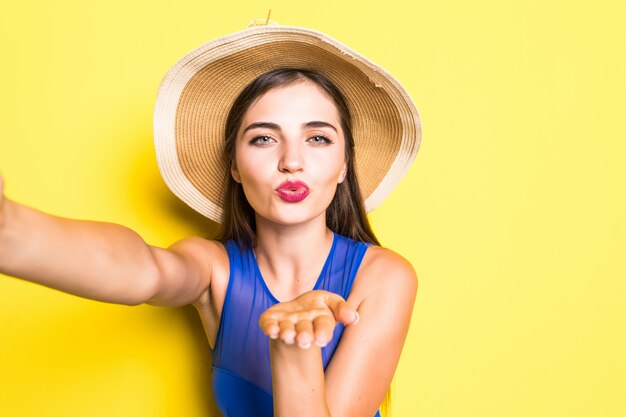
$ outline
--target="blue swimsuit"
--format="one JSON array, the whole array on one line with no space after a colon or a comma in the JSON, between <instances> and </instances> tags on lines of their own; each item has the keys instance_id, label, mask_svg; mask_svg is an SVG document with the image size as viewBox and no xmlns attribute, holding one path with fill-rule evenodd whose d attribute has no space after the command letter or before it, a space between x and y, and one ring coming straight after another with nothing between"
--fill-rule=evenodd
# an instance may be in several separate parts
<instances>
[{"instance_id":1,"label":"blue swimsuit","mask_svg":"<svg viewBox=\"0 0 626 417\"><path fill-rule=\"evenodd\" d=\"M269 351L269 338L262 331L258 324L258 320L261 314L270 307L279 302L271 293L261 275L256 258L252 249L241 251L233 240L225 242L229 259L230 275L212 357L212 383L215 401L225 417L273 417L273 405L271 371ZM341 295L344 299L348 298L355 276L369 244L355 241L344 236L334 233L332 247L317 281L313 289L329 291ZM322 350L323 367L326 368L340 340L344 326L338 322L331 341ZM374 417L381 417L378 411Z\"/></svg>"}]
</instances>

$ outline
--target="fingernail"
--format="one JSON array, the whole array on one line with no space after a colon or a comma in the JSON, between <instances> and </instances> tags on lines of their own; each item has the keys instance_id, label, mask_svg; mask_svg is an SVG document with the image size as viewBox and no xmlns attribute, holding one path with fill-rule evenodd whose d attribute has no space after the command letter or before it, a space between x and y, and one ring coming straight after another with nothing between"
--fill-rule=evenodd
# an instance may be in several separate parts
<instances>
[{"instance_id":1,"label":"fingernail","mask_svg":"<svg viewBox=\"0 0 626 417\"><path fill-rule=\"evenodd\" d=\"M304 349L307 349L311 347L311 343L309 342L305 343L307 344L299 344L300 347Z\"/></svg>"},{"instance_id":2,"label":"fingernail","mask_svg":"<svg viewBox=\"0 0 626 417\"><path fill-rule=\"evenodd\" d=\"M321 343L316 340L315 342L317 346L322 347L328 346L327 345L327 343Z\"/></svg>"},{"instance_id":3,"label":"fingernail","mask_svg":"<svg viewBox=\"0 0 626 417\"><path fill-rule=\"evenodd\" d=\"M359 313L355 311L355 318L353 322L352 323L353 325L357 323L358 323L358 322L360 318Z\"/></svg>"}]
</instances>

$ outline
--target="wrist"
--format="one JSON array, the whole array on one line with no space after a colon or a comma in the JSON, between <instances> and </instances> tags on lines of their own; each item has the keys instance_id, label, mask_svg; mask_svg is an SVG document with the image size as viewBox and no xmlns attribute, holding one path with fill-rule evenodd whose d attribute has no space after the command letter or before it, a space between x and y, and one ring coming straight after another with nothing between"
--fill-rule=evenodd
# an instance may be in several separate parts
<instances>
[{"instance_id":1,"label":"wrist","mask_svg":"<svg viewBox=\"0 0 626 417\"><path fill-rule=\"evenodd\" d=\"M304 417L312 417L329 416L325 393L325 384L321 348L314 344L309 348L302 348L295 344L289 345L279 340L270 340L270 359L272 371L272 380L275 409L275 416L291 416L296 415Z\"/></svg>"},{"instance_id":2,"label":"wrist","mask_svg":"<svg viewBox=\"0 0 626 417\"><path fill-rule=\"evenodd\" d=\"M279 367L285 372L291 373L293 377L307 375L317 372L322 362L321 348L314 344L308 348L303 348L295 343L290 345L285 343L279 339L270 339L270 356L273 367Z\"/></svg>"}]
</instances>

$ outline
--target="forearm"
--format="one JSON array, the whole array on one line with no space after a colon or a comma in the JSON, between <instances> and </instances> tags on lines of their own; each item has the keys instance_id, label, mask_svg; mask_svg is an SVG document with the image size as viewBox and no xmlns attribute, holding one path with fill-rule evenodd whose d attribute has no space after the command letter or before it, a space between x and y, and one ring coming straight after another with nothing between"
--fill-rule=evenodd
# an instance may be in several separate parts
<instances>
[{"instance_id":1,"label":"forearm","mask_svg":"<svg viewBox=\"0 0 626 417\"><path fill-rule=\"evenodd\" d=\"M278 417L289 417L293 416L306 417L314 417L331 416L326 401L324 375L321 352L321 348L314 344L308 349L301 348L296 344L288 345L281 341L270 339L270 356L271 360L274 406L274 415Z\"/></svg>"},{"instance_id":2,"label":"forearm","mask_svg":"<svg viewBox=\"0 0 626 417\"><path fill-rule=\"evenodd\" d=\"M5 199L3 207L4 217L0 229L0 272L83 297L108 302L133 305L143 302L149 295L155 279L157 268L148 245L132 230L116 224L88 221L71 220L49 215Z\"/></svg>"}]
</instances>

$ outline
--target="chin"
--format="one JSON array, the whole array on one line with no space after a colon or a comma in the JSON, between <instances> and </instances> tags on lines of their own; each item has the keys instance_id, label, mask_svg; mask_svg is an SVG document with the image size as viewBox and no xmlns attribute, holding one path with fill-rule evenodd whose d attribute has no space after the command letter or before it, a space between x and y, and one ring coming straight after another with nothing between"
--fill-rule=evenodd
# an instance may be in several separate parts
<instances>
[{"instance_id":1,"label":"chin","mask_svg":"<svg viewBox=\"0 0 626 417\"><path fill-rule=\"evenodd\" d=\"M285 215L283 216L274 216L267 219L273 223L278 224L284 226L295 225L299 225L315 219L318 216L310 215L312 216L300 215L291 215L289 216Z\"/></svg>"},{"instance_id":2,"label":"chin","mask_svg":"<svg viewBox=\"0 0 626 417\"><path fill-rule=\"evenodd\" d=\"M275 210L270 213L256 212L257 216L262 218L267 221L276 224L285 226L292 225L297 225L312 221L322 216L325 218L325 209L321 211L312 211L294 207L287 210L282 209L280 210Z\"/></svg>"}]
</instances>

